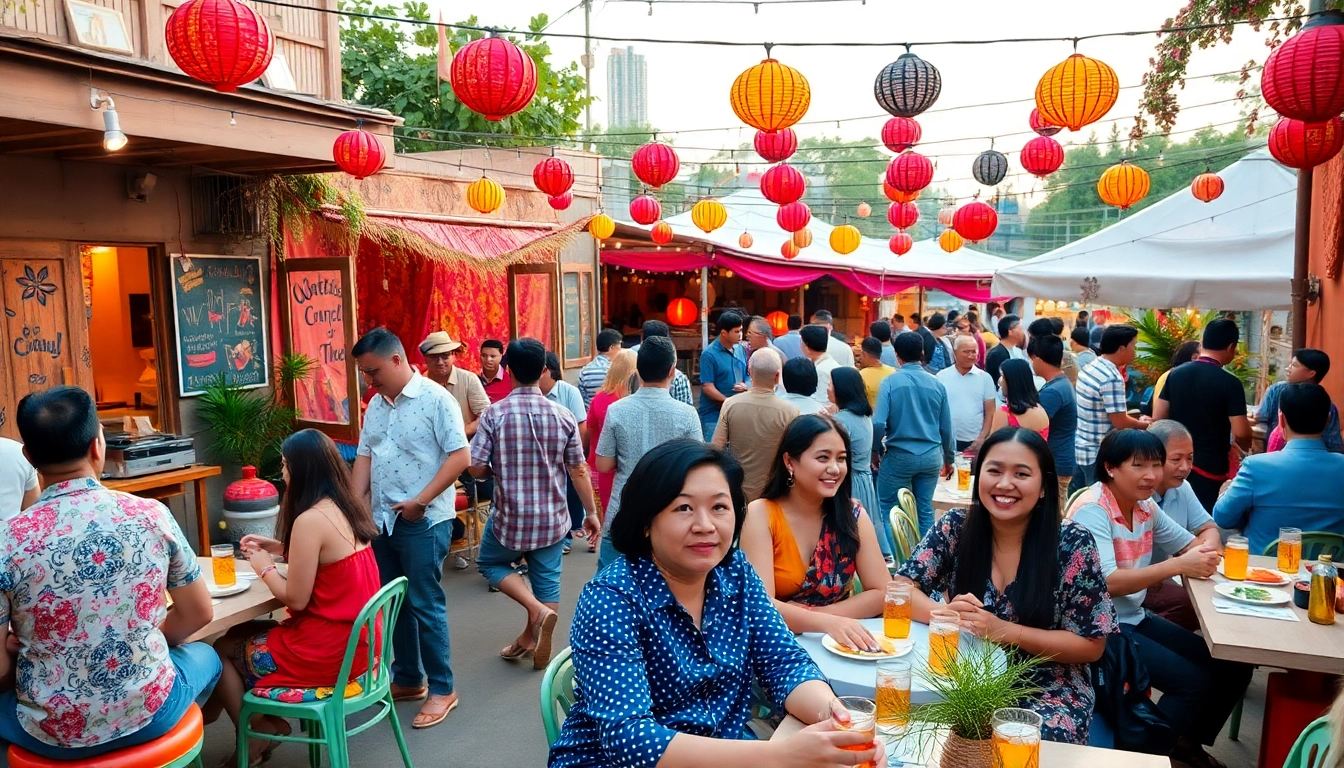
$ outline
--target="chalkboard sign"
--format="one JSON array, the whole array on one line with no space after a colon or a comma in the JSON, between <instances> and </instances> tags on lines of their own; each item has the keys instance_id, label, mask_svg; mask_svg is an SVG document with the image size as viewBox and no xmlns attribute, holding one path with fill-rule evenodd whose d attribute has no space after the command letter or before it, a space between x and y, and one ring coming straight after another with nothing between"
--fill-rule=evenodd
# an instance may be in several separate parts
<instances>
[{"instance_id":1,"label":"chalkboard sign","mask_svg":"<svg viewBox=\"0 0 1344 768\"><path fill-rule=\"evenodd\" d=\"M579 359L585 355L582 342L583 334L581 315L581 296L578 272L565 272L562 276L562 313L563 321L564 357L568 360Z\"/></svg>"},{"instance_id":2,"label":"chalkboard sign","mask_svg":"<svg viewBox=\"0 0 1344 768\"><path fill-rule=\"evenodd\" d=\"M174 254L171 261L180 393L184 396L199 395L223 374L227 383L248 388L263 387L269 385L269 362L266 357L265 295L260 257L221 257Z\"/></svg>"}]
</instances>

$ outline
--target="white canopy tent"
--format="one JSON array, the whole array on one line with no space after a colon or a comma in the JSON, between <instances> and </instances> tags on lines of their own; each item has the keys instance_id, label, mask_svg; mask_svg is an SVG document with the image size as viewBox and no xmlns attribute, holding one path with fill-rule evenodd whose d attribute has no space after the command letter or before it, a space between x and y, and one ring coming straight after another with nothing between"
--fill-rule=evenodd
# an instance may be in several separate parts
<instances>
[{"instance_id":1,"label":"white canopy tent","mask_svg":"<svg viewBox=\"0 0 1344 768\"><path fill-rule=\"evenodd\" d=\"M1290 309L1297 175L1274 161L1266 150L1258 150L1218 173L1226 183L1223 195L1209 203L1198 201L1187 188L1098 232L1063 247L998 270L992 281L994 295L1021 296L1128 307L1190 307L1231 310Z\"/></svg>"}]
</instances>

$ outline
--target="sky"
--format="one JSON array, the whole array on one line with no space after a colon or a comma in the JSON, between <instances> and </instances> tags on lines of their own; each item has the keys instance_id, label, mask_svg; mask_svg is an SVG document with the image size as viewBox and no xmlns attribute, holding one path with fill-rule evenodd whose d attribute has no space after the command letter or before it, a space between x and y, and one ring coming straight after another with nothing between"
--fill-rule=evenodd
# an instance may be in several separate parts
<instances>
[{"instance_id":1,"label":"sky","mask_svg":"<svg viewBox=\"0 0 1344 768\"><path fill-rule=\"evenodd\" d=\"M811 107L797 130L800 136L838 136L850 140L878 136L887 116L873 99L872 86L878 71L904 51L900 46L789 48L789 41L890 42L1084 36L1099 33L1156 29L1185 4L1185 0L1128 0L1124 2L1019 0L1011 2L878 0L761 5L757 14L750 5L653 3L612 0L594 0L590 32L603 37L775 42L774 57L804 73L812 88ZM717 151L751 141L754 130L742 125L731 109L727 93L735 76L764 57L764 47L723 47L595 40L592 122L606 124L606 57L611 48L629 44L646 57L650 122L668 135L684 161L707 159ZM934 110L1032 98L1040 75L1073 52L1070 42L1033 42L970 46L920 45L912 50L941 70L943 88ZM938 141L922 150L939 164L933 181L960 195L979 188L970 177L971 160L997 137L994 147L1008 154L1014 170L1020 173L1015 152L1033 136L1026 125L1032 103L926 112L919 117L925 142ZM1092 130L1105 139L1114 120L1127 134L1142 89L1137 87L1154 51L1155 35L1084 40L1077 49L1114 67L1122 87L1118 103L1101 123L1055 136L1062 143L1085 142ZM429 0L432 15L442 10L447 21L463 20L474 9L482 24L524 29L530 16L546 12L554 21L550 31L583 34L584 17L577 0L516 0L465 7L445 0ZM1266 34L1242 26L1229 44L1194 53L1189 70L1191 76L1234 71L1249 59L1264 61ZM1179 141L1202 126L1228 124L1238 118L1237 102L1183 110L1174 130ZM1233 99L1239 86L1207 78L1190 81L1177 97L1183 107ZM551 38L554 64L580 60L582 39ZM1034 186L1030 175L1009 176L1019 192ZM727 128L679 135L681 129ZM866 116L872 118L838 123L825 121Z\"/></svg>"}]
</instances>

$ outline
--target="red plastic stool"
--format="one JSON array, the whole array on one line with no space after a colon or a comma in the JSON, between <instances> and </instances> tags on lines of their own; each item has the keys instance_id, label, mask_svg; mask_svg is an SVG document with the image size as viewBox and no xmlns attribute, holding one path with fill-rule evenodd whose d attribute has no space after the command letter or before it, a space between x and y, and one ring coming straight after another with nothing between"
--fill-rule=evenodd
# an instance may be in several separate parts
<instances>
[{"instance_id":1,"label":"red plastic stool","mask_svg":"<svg viewBox=\"0 0 1344 768\"><path fill-rule=\"evenodd\" d=\"M1337 676L1301 671L1274 672L1268 675L1258 764L1259 768L1277 768L1283 765L1294 742L1306 726L1326 712L1333 701L1339 680Z\"/></svg>"},{"instance_id":2,"label":"red plastic stool","mask_svg":"<svg viewBox=\"0 0 1344 768\"><path fill-rule=\"evenodd\" d=\"M201 767L200 755L203 745L203 717L200 709L194 702L177 724L165 735L146 743L83 760L54 760L33 754L14 745L9 745L7 757L10 768L184 768L188 766Z\"/></svg>"}]
</instances>

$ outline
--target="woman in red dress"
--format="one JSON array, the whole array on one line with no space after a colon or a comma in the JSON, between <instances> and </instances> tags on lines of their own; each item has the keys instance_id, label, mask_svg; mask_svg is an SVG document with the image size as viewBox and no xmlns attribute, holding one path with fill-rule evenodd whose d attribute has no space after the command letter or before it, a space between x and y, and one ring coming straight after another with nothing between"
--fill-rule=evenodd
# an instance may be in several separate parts
<instances>
[{"instance_id":1,"label":"woman in red dress","mask_svg":"<svg viewBox=\"0 0 1344 768\"><path fill-rule=\"evenodd\" d=\"M348 470L331 438L310 428L289 436L282 445L286 491L277 528L278 540L254 535L244 536L240 545L260 580L287 609L290 617L280 623L254 622L237 627L214 644L225 665L205 714L210 722L223 710L237 723L245 690L283 701L301 701L346 693L333 689L356 616L382 586L370 542L378 533L367 505L354 494ZM259 732L286 735L292 731L283 719L267 716L254 718L251 726ZM248 765L259 765L280 742L252 740ZM362 640L349 676L354 678L366 672L366 640ZM276 568L272 558L284 555L289 565L283 576ZM220 765L237 765L236 755Z\"/></svg>"},{"instance_id":2,"label":"woman in red dress","mask_svg":"<svg viewBox=\"0 0 1344 768\"><path fill-rule=\"evenodd\" d=\"M596 487L603 511L609 505L614 472L601 472L596 469L596 452L607 410L611 403L630 394L630 379L636 370L636 354L631 350L621 350L612 361L602 384L588 408L588 418L589 442L588 464L596 479Z\"/></svg>"}]
</instances>

